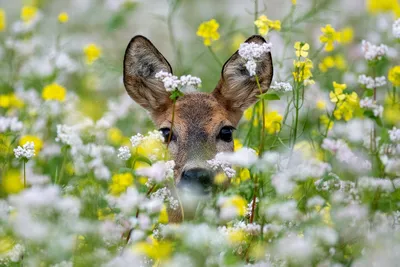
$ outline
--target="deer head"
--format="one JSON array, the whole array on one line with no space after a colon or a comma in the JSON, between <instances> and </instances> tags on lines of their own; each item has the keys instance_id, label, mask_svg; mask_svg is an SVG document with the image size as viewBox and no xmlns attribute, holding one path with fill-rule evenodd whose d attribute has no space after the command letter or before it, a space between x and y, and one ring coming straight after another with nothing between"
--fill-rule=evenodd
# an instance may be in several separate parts
<instances>
[{"instance_id":1,"label":"deer head","mask_svg":"<svg viewBox=\"0 0 400 267\"><path fill-rule=\"evenodd\" d=\"M126 50L124 60L124 85L131 98L148 111L156 126L167 136L172 130L172 138L168 148L176 164L175 173L175 181L177 186L191 184L203 189L211 187L214 175L213 171L207 166L206 161L213 158L219 152L228 152L233 151L234 147L232 134L244 111L258 100L256 96L260 93L254 76L250 76L245 66L245 60L239 56L238 52L234 53L223 66L220 79L215 89L210 93L187 93L176 101L173 127L171 130L172 107L173 101L169 98L170 93L165 90L163 83L154 77L160 71L173 72L170 64L148 39L142 36L135 36L130 42ZM263 93L269 88L273 74L272 58L270 53L265 53L258 64L256 71ZM245 41L261 44L267 42L260 36L253 36Z\"/></svg>"}]
</instances>

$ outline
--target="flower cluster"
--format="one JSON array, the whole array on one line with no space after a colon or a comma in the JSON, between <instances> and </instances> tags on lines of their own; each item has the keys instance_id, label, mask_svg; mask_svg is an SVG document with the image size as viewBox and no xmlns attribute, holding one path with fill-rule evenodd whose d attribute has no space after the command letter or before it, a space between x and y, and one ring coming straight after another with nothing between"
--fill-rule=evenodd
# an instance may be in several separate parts
<instances>
[{"instance_id":1,"label":"flower cluster","mask_svg":"<svg viewBox=\"0 0 400 267\"><path fill-rule=\"evenodd\" d=\"M189 75L182 76L178 78L178 77L173 75L170 73L163 71L159 71L155 76L158 80L162 81L167 92L172 92L176 90L185 91L189 90L189 88L197 88L201 86L201 80L200 78Z\"/></svg>"},{"instance_id":2,"label":"flower cluster","mask_svg":"<svg viewBox=\"0 0 400 267\"><path fill-rule=\"evenodd\" d=\"M361 99L359 103L360 103L360 107L367 110L371 110L373 113L375 117L381 117L383 113L383 106L379 105L376 104L376 101L375 101L370 98L366 97L366 98Z\"/></svg>"},{"instance_id":3,"label":"flower cluster","mask_svg":"<svg viewBox=\"0 0 400 267\"><path fill-rule=\"evenodd\" d=\"M375 60L379 60L386 55L388 51L388 47L386 45L382 44L378 46L376 45L374 45L367 41L363 40L361 45L361 49L364 55L364 57L365 59L370 61Z\"/></svg>"},{"instance_id":4,"label":"flower cluster","mask_svg":"<svg viewBox=\"0 0 400 267\"><path fill-rule=\"evenodd\" d=\"M15 149L14 150L15 157L18 159L22 158L25 159L29 159L35 156L35 147L34 142L28 142L21 146L23 147L19 146Z\"/></svg>"},{"instance_id":5,"label":"flower cluster","mask_svg":"<svg viewBox=\"0 0 400 267\"><path fill-rule=\"evenodd\" d=\"M400 39L400 19L398 19L393 23L392 28L392 32L394 37Z\"/></svg>"},{"instance_id":6,"label":"flower cluster","mask_svg":"<svg viewBox=\"0 0 400 267\"><path fill-rule=\"evenodd\" d=\"M363 74L359 76L358 81L360 84L365 85L367 89L372 89L386 85L386 80L385 76L377 77L373 78L369 76L367 76Z\"/></svg>"},{"instance_id":7,"label":"flower cluster","mask_svg":"<svg viewBox=\"0 0 400 267\"><path fill-rule=\"evenodd\" d=\"M239 51L239 55L246 60L246 62L245 66L250 76L255 76L256 74L257 61L261 58L264 53L268 53L271 51L272 45L271 43L266 42L262 44L261 45L253 42L249 43L242 43L240 46Z\"/></svg>"},{"instance_id":8,"label":"flower cluster","mask_svg":"<svg viewBox=\"0 0 400 267\"><path fill-rule=\"evenodd\" d=\"M344 91L347 87L347 85L345 84L339 84L335 82L333 82L334 91L330 91L330 99L332 103L335 103L336 107L333 113L333 114L337 120L343 119L347 121L351 119L353 116L354 111L359 107L359 99L357 93L353 92L349 94L344 93Z\"/></svg>"},{"instance_id":9,"label":"flower cluster","mask_svg":"<svg viewBox=\"0 0 400 267\"><path fill-rule=\"evenodd\" d=\"M219 25L217 21L215 19L211 19L211 20L204 22L200 24L196 33L196 34L204 39L204 45L207 46L211 46L212 41L217 41L220 37L219 33L218 32Z\"/></svg>"},{"instance_id":10,"label":"flower cluster","mask_svg":"<svg viewBox=\"0 0 400 267\"><path fill-rule=\"evenodd\" d=\"M267 35L270 30L275 30L280 31L281 27L281 22L278 20L273 21L267 18L267 16L263 15L262 15L258 17L258 18L254 23L258 29L259 34L262 35Z\"/></svg>"}]
</instances>

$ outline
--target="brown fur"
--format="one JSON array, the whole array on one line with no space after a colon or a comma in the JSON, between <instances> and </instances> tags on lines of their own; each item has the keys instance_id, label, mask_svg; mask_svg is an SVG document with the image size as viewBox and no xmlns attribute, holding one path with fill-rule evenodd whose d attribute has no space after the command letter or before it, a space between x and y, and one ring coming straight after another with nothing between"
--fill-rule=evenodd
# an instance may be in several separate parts
<instances>
[{"instance_id":1,"label":"brown fur","mask_svg":"<svg viewBox=\"0 0 400 267\"><path fill-rule=\"evenodd\" d=\"M244 65L245 61L237 52L224 64L221 74L221 78L212 94L202 93L189 93L177 99L175 110L175 116L172 130L177 140L170 143L169 148L176 165L175 170L176 183L179 183L183 171L193 168L208 168L205 161L213 158L218 152L233 151L233 142L226 142L218 139L217 137L222 127L227 126L236 127L242 115L244 110L256 102L259 91L255 78L250 77ZM149 40L142 36L137 36L132 39L127 48L124 61L124 81L127 92L136 102L149 111L152 118L158 128L171 128L172 110L172 102L169 98L169 93L164 88L162 83L154 77L156 73L162 70L172 73L172 69L168 62ZM257 72L263 93L269 88L272 78L273 71L271 55L267 53L257 64ZM183 221L182 213L169 211L170 221L176 222ZM266 41L260 36L252 36L245 42L252 42L261 43Z\"/></svg>"}]
</instances>

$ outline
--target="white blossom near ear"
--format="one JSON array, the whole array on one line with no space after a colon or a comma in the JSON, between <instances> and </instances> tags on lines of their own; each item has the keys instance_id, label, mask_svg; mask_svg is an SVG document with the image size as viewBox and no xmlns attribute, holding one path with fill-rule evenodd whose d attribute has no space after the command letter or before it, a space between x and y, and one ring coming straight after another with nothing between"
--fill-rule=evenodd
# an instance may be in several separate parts
<instances>
[{"instance_id":1,"label":"white blossom near ear","mask_svg":"<svg viewBox=\"0 0 400 267\"><path fill-rule=\"evenodd\" d=\"M174 174L174 171L175 163L173 160L165 162L163 161L159 161L155 163L151 166L150 167L140 168L136 170L136 174L138 175L145 176L154 181L158 183L160 183L167 179L173 178Z\"/></svg>"},{"instance_id":2,"label":"white blossom near ear","mask_svg":"<svg viewBox=\"0 0 400 267\"><path fill-rule=\"evenodd\" d=\"M358 81L361 84L365 85L367 89L372 89L386 85L386 78L385 76L377 77L375 79L369 76L367 76L363 74L359 76Z\"/></svg>"},{"instance_id":3,"label":"white blossom near ear","mask_svg":"<svg viewBox=\"0 0 400 267\"><path fill-rule=\"evenodd\" d=\"M159 71L161 72L156 73L155 78L163 82L166 91L171 92L177 90L181 90L188 86L194 88L201 86L201 79L197 77L190 75L186 75L179 77L175 76L170 73L163 71Z\"/></svg>"},{"instance_id":4,"label":"white blossom near ear","mask_svg":"<svg viewBox=\"0 0 400 267\"><path fill-rule=\"evenodd\" d=\"M400 39L400 19L398 19L393 23L392 28L392 32L394 37Z\"/></svg>"},{"instance_id":5,"label":"white blossom near ear","mask_svg":"<svg viewBox=\"0 0 400 267\"><path fill-rule=\"evenodd\" d=\"M399 129L395 127L393 127L393 129L388 131L389 133L390 140L395 143L400 143L400 129Z\"/></svg>"},{"instance_id":6,"label":"white blossom near ear","mask_svg":"<svg viewBox=\"0 0 400 267\"><path fill-rule=\"evenodd\" d=\"M378 46L374 45L367 41L363 40L361 45L361 49L363 53L366 60L379 60L384 56L385 56L388 51L388 47L386 45L382 44Z\"/></svg>"},{"instance_id":7,"label":"white blossom near ear","mask_svg":"<svg viewBox=\"0 0 400 267\"><path fill-rule=\"evenodd\" d=\"M118 148L118 152L117 157L121 159L122 160L127 160L131 157L131 153L129 147L125 146Z\"/></svg>"},{"instance_id":8,"label":"white blossom near ear","mask_svg":"<svg viewBox=\"0 0 400 267\"><path fill-rule=\"evenodd\" d=\"M254 149L244 147L234 152L221 152L216 155L215 158L217 161L224 162L228 164L244 167L250 167L255 164L258 160L258 157Z\"/></svg>"},{"instance_id":9,"label":"white blossom near ear","mask_svg":"<svg viewBox=\"0 0 400 267\"><path fill-rule=\"evenodd\" d=\"M374 116L377 117L381 117L383 113L383 106L379 105L376 104L376 101L374 101L370 98L366 97L366 98L360 100L360 107L365 109L373 111Z\"/></svg>"},{"instance_id":10,"label":"white blossom near ear","mask_svg":"<svg viewBox=\"0 0 400 267\"><path fill-rule=\"evenodd\" d=\"M262 55L271 51L272 45L271 43L267 42L266 42L262 44L261 45L253 42L249 43L242 43L239 48L239 55L246 60L246 62L245 66L248 71L250 76L252 76L256 75L256 65L257 59L261 58Z\"/></svg>"},{"instance_id":11,"label":"white blossom near ear","mask_svg":"<svg viewBox=\"0 0 400 267\"><path fill-rule=\"evenodd\" d=\"M157 190L157 191L150 195L150 198L156 198L160 199L164 202L167 202L169 205L171 209L176 210L179 206L179 201L173 197L171 191L166 187L164 187Z\"/></svg>"},{"instance_id":12,"label":"white blossom near ear","mask_svg":"<svg viewBox=\"0 0 400 267\"><path fill-rule=\"evenodd\" d=\"M15 149L14 150L15 157L18 159L21 158L29 159L35 156L34 143L35 142L28 142L21 146L23 147L19 146Z\"/></svg>"},{"instance_id":13,"label":"white blossom near ear","mask_svg":"<svg viewBox=\"0 0 400 267\"><path fill-rule=\"evenodd\" d=\"M20 131L23 127L23 123L19 121L17 117L6 117L0 116L0 133L3 132L10 131L15 132Z\"/></svg>"},{"instance_id":14,"label":"white blossom near ear","mask_svg":"<svg viewBox=\"0 0 400 267\"><path fill-rule=\"evenodd\" d=\"M277 92L289 92L293 90L293 89L290 83L284 82L279 82L275 81L273 85L271 86L270 87L271 90Z\"/></svg>"}]
</instances>

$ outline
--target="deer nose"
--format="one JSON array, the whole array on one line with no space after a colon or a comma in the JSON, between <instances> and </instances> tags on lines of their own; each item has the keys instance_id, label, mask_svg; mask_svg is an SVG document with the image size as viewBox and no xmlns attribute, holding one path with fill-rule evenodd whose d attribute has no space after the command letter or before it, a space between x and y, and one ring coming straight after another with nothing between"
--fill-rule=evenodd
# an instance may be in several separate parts
<instances>
[{"instance_id":1,"label":"deer nose","mask_svg":"<svg viewBox=\"0 0 400 267\"><path fill-rule=\"evenodd\" d=\"M194 169L190 169L183 172L179 184L182 187L192 187L196 190L200 190L204 192L208 189L211 188L213 181L213 173L209 170L201 168L192 168Z\"/></svg>"}]
</instances>

